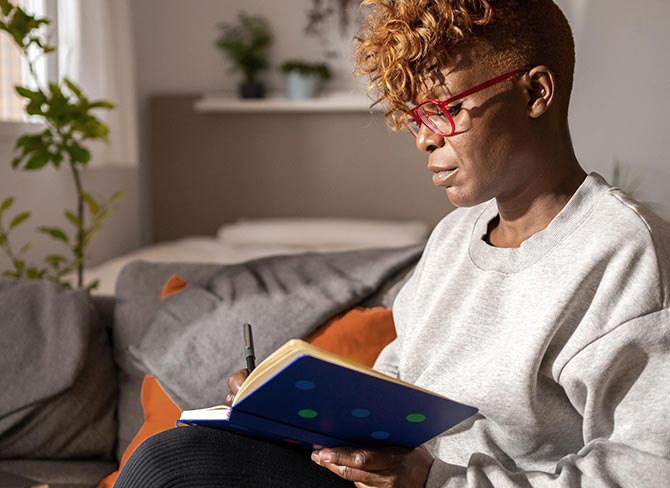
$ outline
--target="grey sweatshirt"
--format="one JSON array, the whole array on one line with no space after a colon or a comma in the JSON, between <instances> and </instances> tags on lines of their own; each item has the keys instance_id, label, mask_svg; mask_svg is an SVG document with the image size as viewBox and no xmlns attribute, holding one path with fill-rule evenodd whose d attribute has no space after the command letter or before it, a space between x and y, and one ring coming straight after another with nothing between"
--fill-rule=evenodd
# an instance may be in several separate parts
<instances>
[{"instance_id":1,"label":"grey sweatshirt","mask_svg":"<svg viewBox=\"0 0 670 488\"><path fill-rule=\"evenodd\" d=\"M375 368L480 409L480 413L427 444L435 457L427 487L575 487L579 486L670 487L670 226L597 176L591 173L550 225L513 249L494 248L481 239L498 210L494 201L452 212L438 224L413 275L394 301L394 316L398 338L382 351Z\"/></svg>"}]
</instances>

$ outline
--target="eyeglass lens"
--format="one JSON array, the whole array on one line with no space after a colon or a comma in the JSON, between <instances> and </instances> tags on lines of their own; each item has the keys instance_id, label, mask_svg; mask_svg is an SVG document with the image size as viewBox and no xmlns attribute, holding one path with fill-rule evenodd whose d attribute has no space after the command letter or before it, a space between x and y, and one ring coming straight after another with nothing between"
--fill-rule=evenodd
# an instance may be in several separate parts
<instances>
[{"instance_id":1,"label":"eyeglass lens","mask_svg":"<svg viewBox=\"0 0 670 488\"><path fill-rule=\"evenodd\" d=\"M439 106L433 103L427 103L418 108L418 114L422 123L426 125L429 129L437 134L445 136L449 136L466 128L464 117L456 117L456 120L450 115L443 112ZM410 114L407 120L407 127L414 136L418 136L421 124L418 124Z\"/></svg>"}]
</instances>

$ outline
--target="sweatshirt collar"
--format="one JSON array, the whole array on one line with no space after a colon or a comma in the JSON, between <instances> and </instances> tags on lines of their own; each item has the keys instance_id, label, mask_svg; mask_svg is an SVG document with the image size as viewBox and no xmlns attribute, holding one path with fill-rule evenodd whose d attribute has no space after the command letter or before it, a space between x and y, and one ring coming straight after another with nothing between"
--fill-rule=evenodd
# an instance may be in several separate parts
<instances>
[{"instance_id":1,"label":"sweatshirt collar","mask_svg":"<svg viewBox=\"0 0 670 488\"><path fill-rule=\"evenodd\" d=\"M509 274L518 272L539 261L545 256L565 238L572 233L591 212L601 197L610 187L598 173L590 173L560 212L554 218L545 229L536 233L526 240L517 248L497 248L485 242L488 224L499 215L495 199L483 204L482 211L476 220L471 236L469 248L470 258L476 266L484 270L493 271Z\"/></svg>"}]
</instances>

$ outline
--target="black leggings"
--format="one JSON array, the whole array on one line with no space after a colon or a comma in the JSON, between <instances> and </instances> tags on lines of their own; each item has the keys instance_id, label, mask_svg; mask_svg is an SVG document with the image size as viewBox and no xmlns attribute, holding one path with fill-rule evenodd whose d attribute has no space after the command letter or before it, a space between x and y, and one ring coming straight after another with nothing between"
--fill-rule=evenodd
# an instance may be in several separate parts
<instances>
[{"instance_id":1,"label":"black leggings","mask_svg":"<svg viewBox=\"0 0 670 488\"><path fill-rule=\"evenodd\" d=\"M311 451L288 448L206 427L188 426L169 430L148 439L137 448L123 469L113 488L216 488L220 487L263 488L309 488L353 488L353 483L342 479L324 468L317 465L310 460Z\"/></svg>"}]
</instances>

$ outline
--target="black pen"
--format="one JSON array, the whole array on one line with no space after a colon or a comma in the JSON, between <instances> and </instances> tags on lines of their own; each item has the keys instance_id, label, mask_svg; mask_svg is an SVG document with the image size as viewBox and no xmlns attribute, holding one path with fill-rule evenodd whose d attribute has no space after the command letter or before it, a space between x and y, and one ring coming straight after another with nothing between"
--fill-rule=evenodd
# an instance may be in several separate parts
<instances>
[{"instance_id":1,"label":"black pen","mask_svg":"<svg viewBox=\"0 0 670 488\"><path fill-rule=\"evenodd\" d=\"M243 327L245 346L245 357L247 366L247 370L251 373L255 368L255 355L253 339L252 330L250 323L244 323Z\"/></svg>"}]
</instances>

